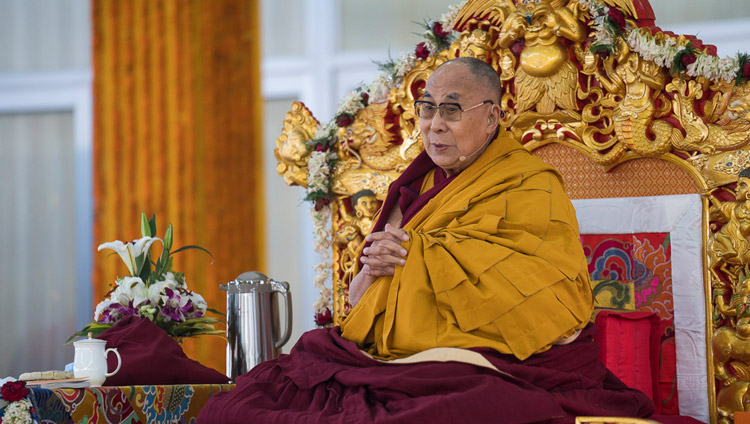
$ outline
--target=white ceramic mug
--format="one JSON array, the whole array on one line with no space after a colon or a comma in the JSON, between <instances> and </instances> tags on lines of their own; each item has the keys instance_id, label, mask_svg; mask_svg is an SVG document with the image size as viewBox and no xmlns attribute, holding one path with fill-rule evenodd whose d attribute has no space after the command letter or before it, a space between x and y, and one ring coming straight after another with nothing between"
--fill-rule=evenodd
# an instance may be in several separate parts
<instances>
[{"instance_id":1,"label":"white ceramic mug","mask_svg":"<svg viewBox=\"0 0 750 424\"><path fill-rule=\"evenodd\" d=\"M74 342L75 351L74 362L74 376L77 378L88 377L91 386L94 387L100 386L104 383L105 379L117 373L121 366L121 358L117 349L113 348L105 349L107 341L90 338ZM108 367L107 360L107 356L109 352L113 352L117 357L118 363L116 369L110 373L106 372Z\"/></svg>"}]
</instances>

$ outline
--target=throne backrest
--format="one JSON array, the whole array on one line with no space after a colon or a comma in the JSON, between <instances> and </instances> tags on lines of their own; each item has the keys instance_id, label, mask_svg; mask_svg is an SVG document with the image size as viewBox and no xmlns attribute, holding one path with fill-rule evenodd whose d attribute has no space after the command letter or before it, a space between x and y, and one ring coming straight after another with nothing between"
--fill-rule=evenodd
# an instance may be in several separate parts
<instances>
[{"instance_id":1,"label":"throne backrest","mask_svg":"<svg viewBox=\"0 0 750 424\"><path fill-rule=\"evenodd\" d=\"M474 56L491 64L500 74L503 87L502 107L506 115L500 124L528 149L561 171L571 199L621 198L694 194L690 201L698 204L698 227L690 237L698 252L692 272L680 274L683 264L669 265L675 236L669 231L654 231L662 236L627 234L622 246L640 246L631 254L651 254L653 272L660 266L659 285L633 293L642 298L638 306L652 311L662 307L662 342L674 341L678 346L678 384L695 386L691 393L680 391L681 404L693 404L714 422L730 416L742 406L750 385L750 355L741 354L750 332L750 311L745 285L746 265L750 257L750 206L743 208L746 191L735 188L740 170L750 163L750 152L745 149L750 133L750 89L741 75L748 57L719 59L712 46L705 46L694 37L671 34L655 27L652 9L646 0L543 0L539 3L521 0L471 0L432 24L429 38L412 53L384 66L380 77L372 85L360 87L345 98L334 121L321 125L301 102L293 104L276 145L277 170L288 183L306 187L319 223L327 222L326 228L318 228L319 246L329 251L332 264L318 269L323 300L315 306L321 311L330 305L336 325L349 313L348 285L354 275L357 252L389 185L423 148L412 103L419 98L433 69L453 57ZM680 364L695 368L695 362L680 361L679 345L684 342L683 350L698 352L699 370L685 370L680 384ZM692 305L684 313L700 317L681 329L672 304ZM668 216L669 203L682 202L681 198L667 197L649 212ZM600 238L584 235L582 240L595 250ZM648 262L645 258L632 256L631 264ZM329 272L332 286L322 286ZM683 293L689 293L690 302L683 301Z\"/></svg>"}]
</instances>

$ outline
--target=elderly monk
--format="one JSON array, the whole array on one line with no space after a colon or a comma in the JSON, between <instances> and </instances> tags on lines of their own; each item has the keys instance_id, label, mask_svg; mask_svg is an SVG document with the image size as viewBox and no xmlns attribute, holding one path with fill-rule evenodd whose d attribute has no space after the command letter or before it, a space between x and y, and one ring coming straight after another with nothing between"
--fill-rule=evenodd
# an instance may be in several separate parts
<instances>
[{"instance_id":1,"label":"elderly monk","mask_svg":"<svg viewBox=\"0 0 750 424\"><path fill-rule=\"evenodd\" d=\"M425 151L395 183L384 206L382 215L361 255L362 270L350 284L350 302L357 306L342 325L343 337L353 341L380 359L395 359L439 346L465 348L486 347L524 359L557 343L568 341L589 322L593 309L593 297L574 210L564 191L561 177L551 167L529 153L497 127L502 115L500 104L500 80L494 69L475 59L459 58L440 66L428 80L423 97L416 104Z\"/></svg>"},{"instance_id":2,"label":"elderly monk","mask_svg":"<svg viewBox=\"0 0 750 424\"><path fill-rule=\"evenodd\" d=\"M531 154L500 129L500 79L493 68L476 58L458 58L440 65L429 78L423 96L415 105L425 149L390 187L383 208L358 260L361 267L350 285L350 301L355 306L340 328L307 331L289 354L261 364L238 379L235 391L214 394L200 414L198 422L391 422L480 423L573 422L575 415L648 416L654 405L643 393L626 387L598 362L599 348L593 341L593 328L587 327L593 308L585 257L580 243L575 214L558 173Z\"/></svg>"}]
</instances>

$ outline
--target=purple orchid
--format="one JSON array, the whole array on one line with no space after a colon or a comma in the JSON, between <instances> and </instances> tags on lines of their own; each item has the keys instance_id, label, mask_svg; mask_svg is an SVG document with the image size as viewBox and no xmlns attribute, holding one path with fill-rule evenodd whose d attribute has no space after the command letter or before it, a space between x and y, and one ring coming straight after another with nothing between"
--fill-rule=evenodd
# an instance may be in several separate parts
<instances>
[{"instance_id":1,"label":"purple orchid","mask_svg":"<svg viewBox=\"0 0 750 424\"><path fill-rule=\"evenodd\" d=\"M190 317L194 313L195 309L191 300L186 296L181 296L177 291L167 287L164 290L166 296L162 296L163 305L161 311L162 314L167 321L172 320L178 322L185 321L186 317Z\"/></svg>"},{"instance_id":2,"label":"purple orchid","mask_svg":"<svg viewBox=\"0 0 750 424\"><path fill-rule=\"evenodd\" d=\"M133 303L131 300L126 306L119 303L111 303L102 310L98 322L106 324L113 324L125 317L130 316L138 316L138 311L133 307Z\"/></svg>"}]
</instances>

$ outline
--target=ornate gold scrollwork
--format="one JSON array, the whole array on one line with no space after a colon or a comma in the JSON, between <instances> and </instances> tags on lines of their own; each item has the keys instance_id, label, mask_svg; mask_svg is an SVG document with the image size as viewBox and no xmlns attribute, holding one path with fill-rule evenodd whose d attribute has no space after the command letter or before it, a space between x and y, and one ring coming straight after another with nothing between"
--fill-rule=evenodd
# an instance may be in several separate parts
<instances>
[{"instance_id":1,"label":"ornate gold scrollwork","mask_svg":"<svg viewBox=\"0 0 750 424\"><path fill-rule=\"evenodd\" d=\"M746 400L750 394L748 390L750 384L750 320L750 175L743 173L738 178L734 200L721 201L712 195L712 205L709 212L711 221L725 224L709 238L707 245L708 266L711 276L712 295L714 311L713 316L713 326L714 330L712 343L714 366L714 377L720 381L721 386L717 394L717 409L719 422L726 423L733 422L734 411L750 409Z\"/></svg>"},{"instance_id":2,"label":"ornate gold scrollwork","mask_svg":"<svg viewBox=\"0 0 750 424\"><path fill-rule=\"evenodd\" d=\"M339 294L338 298L334 303L334 317L337 319L345 317L348 313L350 306L348 302L348 286L354 276L358 254L366 235L370 233L377 213L380 207L380 203L372 190L364 189L359 191L349 198L351 205L351 213L347 205L347 201L343 198L338 199L336 203L333 224L334 235L333 239L334 263L334 292Z\"/></svg>"},{"instance_id":3,"label":"ornate gold scrollwork","mask_svg":"<svg viewBox=\"0 0 750 424\"><path fill-rule=\"evenodd\" d=\"M286 114L286 118L283 123L282 132L280 136L276 141L275 157L278 162L276 169L288 185L298 185L307 188L307 160L310 154L310 149L306 142L312 138L320 125L303 103L294 101L292 105L292 109Z\"/></svg>"},{"instance_id":4,"label":"ornate gold scrollwork","mask_svg":"<svg viewBox=\"0 0 750 424\"><path fill-rule=\"evenodd\" d=\"M378 199L384 199L388 187L421 151L422 145L416 140L406 140L400 145L394 143L394 137L386 127L386 116L388 112L388 102L370 104L358 113L354 122L349 127L338 129L339 144L338 148L339 162L334 172L332 189L334 193L344 196L350 196L363 189L373 190Z\"/></svg>"}]
</instances>

